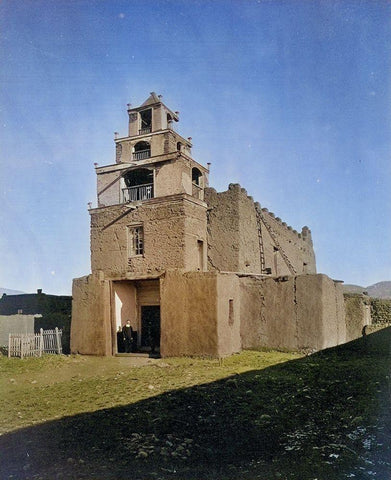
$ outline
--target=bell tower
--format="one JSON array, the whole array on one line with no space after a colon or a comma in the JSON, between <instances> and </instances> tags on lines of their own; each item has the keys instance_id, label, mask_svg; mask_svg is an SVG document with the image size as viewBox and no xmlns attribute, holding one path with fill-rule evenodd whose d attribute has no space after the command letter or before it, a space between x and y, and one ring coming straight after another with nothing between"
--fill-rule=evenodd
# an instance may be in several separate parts
<instances>
[{"instance_id":1,"label":"bell tower","mask_svg":"<svg viewBox=\"0 0 391 480\"><path fill-rule=\"evenodd\" d=\"M115 164L96 167L97 181L97 208L91 209L91 261L92 271L102 271L108 278L134 278L138 275L156 274L170 268L179 268L191 271L206 271L206 204L204 200L204 190L208 185L208 169L194 160L191 151L191 138L184 138L174 130L174 124L179 121L179 112L172 111L162 102L162 97L153 92L140 106L134 107L128 103L128 135L123 137L115 132Z\"/></svg>"},{"instance_id":2,"label":"bell tower","mask_svg":"<svg viewBox=\"0 0 391 480\"><path fill-rule=\"evenodd\" d=\"M177 133L174 129L174 123L179 122L179 112L172 112L162 101L162 97L152 92L146 101L140 107L133 107L128 103L128 136L124 137L115 134L116 156L116 165L96 168L96 172L98 176L98 207L122 203L136 202L169 195L185 193L202 200L204 189L208 184L208 169L197 162L192 158L190 137L186 139ZM114 182L114 177L118 177L119 182Z\"/></svg>"}]
</instances>

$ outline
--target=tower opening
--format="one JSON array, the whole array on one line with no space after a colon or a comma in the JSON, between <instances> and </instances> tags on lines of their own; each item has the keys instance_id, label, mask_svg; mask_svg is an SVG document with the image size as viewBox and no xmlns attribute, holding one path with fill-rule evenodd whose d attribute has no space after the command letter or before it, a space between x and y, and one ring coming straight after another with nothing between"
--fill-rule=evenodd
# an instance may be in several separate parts
<instances>
[{"instance_id":1,"label":"tower opening","mask_svg":"<svg viewBox=\"0 0 391 480\"><path fill-rule=\"evenodd\" d=\"M126 187L122 189L123 195L123 202L130 202L146 200L146 199L153 198L153 171L145 168L139 168L141 169L132 170L126 173L123 177Z\"/></svg>"},{"instance_id":2,"label":"tower opening","mask_svg":"<svg viewBox=\"0 0 391 480\"><path fill-rule=\"evenodd\" d=\"M196 185L201 186L202 173L201 172L198 168L194 167L193 169L192 167L192 183L194 183Z\"/></svg>"},{"instance_id":3,"label":"tower opening","mask_svg":"<svg viewBox=\"0 0 391 480\"><path fill-rule=\"evenodd\" d=\"M148 110L141 111L140 114L140 128L139 133L140 135L144 134L151 133L152 129L152 109L146 109Z\"/></svg>"},{"instance_id":4,"label":"tower opening","mask_svg":"<svg viewBox=\"0 0 391 480\"><path fill-rule=\"evenodd\" d=\"M203 177L201 172L198 168L194 167L193 169L192 167L192 194L195 198L202 199L203 197L203 190L202 179Z\"/></svg>"},{"instance_id":5,"label":"tower opening","mask_svg":"<svg viewBox=\"0 0 391 480\"><path fill-rule=\"evenodd\" d=\"M141 141L137 143L134 145L133 160L142 160L150 157L151 155L151 148L149 143L145 141Z\"/></svg>"}]
</instances>

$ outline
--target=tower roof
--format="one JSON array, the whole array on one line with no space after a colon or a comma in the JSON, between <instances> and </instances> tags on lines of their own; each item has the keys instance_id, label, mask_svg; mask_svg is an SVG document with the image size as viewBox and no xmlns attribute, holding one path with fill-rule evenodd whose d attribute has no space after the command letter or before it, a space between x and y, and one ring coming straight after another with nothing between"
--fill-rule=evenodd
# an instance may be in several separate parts
<instances>
[{"instance_id":1,"label":"tower roof","mask_svg":"<svg viewBox=\"0 0 391 480\"><path fill-rule=\"evenodd\" d=\"M149 97L144 101L138 109L153 105L158 104L160 103L170 115L174 121L178 122L179 121L178 112L174 112L167 107L161 100L162 96L161 95L157 95L155 92L151 92Z\"/></svg>"},{"instance_id":2,"label":"tower roof","mask_svg":"<svg viewBox=\"0 0 391 480\"><path fill-rule=\"evenodd\" d=\"M143 107L151 105L158 103L162 103L159 97L155 92L151 92L149 98L148 96L147 100L140 106Z\"/></svg>"}]
</instances>

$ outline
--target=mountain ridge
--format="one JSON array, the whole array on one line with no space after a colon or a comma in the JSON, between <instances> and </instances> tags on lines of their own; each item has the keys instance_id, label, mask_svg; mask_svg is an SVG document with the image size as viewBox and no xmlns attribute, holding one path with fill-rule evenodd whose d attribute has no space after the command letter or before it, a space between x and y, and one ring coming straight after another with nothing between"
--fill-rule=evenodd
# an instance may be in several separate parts
<instances>
[{"instance_id":1,"label":"mountain ridge","mask_svg":"<svg viewBox=\"0 0 391 480\"><path fill-rule=\"evenodd\" d=\"M358 285L351 284L347 284L343 285L344 291L346 293L362 293L366 292L370 297L384 299L391 299L391 281L381 281L367 287L363 287Z\"/></svg>"}]
</instances>

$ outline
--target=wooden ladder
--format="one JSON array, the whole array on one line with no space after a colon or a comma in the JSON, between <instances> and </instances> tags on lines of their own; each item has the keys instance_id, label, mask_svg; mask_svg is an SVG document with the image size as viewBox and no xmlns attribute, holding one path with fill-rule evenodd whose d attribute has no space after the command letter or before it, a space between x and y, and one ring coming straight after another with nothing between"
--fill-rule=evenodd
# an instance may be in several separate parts
<instances>
[{"instance_id":1,"label":"wooden ladder","mask_svg":"<svg viewBox=\"0 0 391 480\"><path fill-rule=\"evenodd\" d=\"M260 245L261 267L261 271L263 274L265 267L265 259L261 228L262 230L262 222L265 226L279 251L290 272L294 275L297 273L286 254L279 243L277 238L273 230L267 222L266 222L261 210L259 207L255 206L259 236Z\"/></svg>"}]
</instances>

